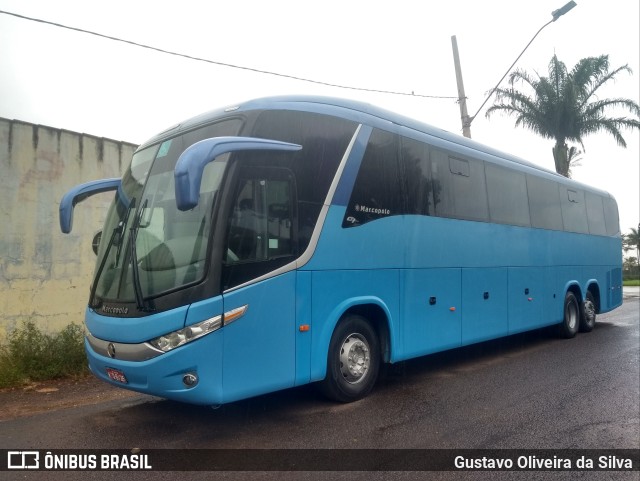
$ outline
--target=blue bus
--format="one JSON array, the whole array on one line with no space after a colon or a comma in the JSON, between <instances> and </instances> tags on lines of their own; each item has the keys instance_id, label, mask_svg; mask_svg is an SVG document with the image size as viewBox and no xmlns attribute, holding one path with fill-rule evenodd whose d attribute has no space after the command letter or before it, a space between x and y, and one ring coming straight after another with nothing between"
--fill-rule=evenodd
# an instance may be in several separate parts
<instances>
[{"instance_id":1,"label":"blue bus","mask_svg":"<svg viewBox=\"0 0 640 481\"><path fill-rule=\"evenodd\" d=\"M194 404L217 405L273 391L316 382L330 398L347 403L368 395L375 383L382 365L551 325L566 339L593 329L597 314L609 311L622 304L621 239L616 202L612 196L483 145L365 103L321 97L276 97L256 100L203 114L166 130L139 147L122 179L97 180L72 188L60 202L61 231L70 232L75 204L98 192L115 191L96 250L97 260L86 313L86 350L91 371L102 380L127 389Z\"/></svg>"}]
</instances>

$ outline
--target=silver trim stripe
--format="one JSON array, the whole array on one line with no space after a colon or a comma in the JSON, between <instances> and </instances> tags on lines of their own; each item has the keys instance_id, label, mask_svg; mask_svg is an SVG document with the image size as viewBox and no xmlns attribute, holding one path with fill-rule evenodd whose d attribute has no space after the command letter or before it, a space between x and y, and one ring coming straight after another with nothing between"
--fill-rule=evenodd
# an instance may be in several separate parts
<instances>
[{"instance_id":1,"label":"silver trim stripe","mask_svg":"<svg viewBox=\"0 0 640 481\"><path fill-rule=\"evenodd\" d=\"M106 341L97 338L87 332L86 338L93 350L98 354L102 356L119 360L130 361L143 361L151 359L163 354L163 351L155 348L148 343L131 344Z\"/></svg>"}]
</instances>

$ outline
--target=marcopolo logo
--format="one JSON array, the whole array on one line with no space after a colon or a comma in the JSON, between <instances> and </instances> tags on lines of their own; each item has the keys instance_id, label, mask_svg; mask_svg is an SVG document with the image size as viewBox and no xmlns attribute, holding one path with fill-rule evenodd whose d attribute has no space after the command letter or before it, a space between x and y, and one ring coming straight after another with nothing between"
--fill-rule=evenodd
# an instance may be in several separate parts
<instances>
[{"instance_id":1,"label":"marcopolo logo","mask_svg":"<svg viewBox=\"0 0 640 481\"><path fill-rule=\"evenodd\" d=\"M102 312L106 314L124 315L128 314L129 308L125 307L112 306L104 304L101 308Z\"/></svg>"},{"instance_id":2,"label":"marcopolo logo","mask_svg":"<svg viewBox=\"0 0 640 481\"><path fill-rule=\"evenodd\" d=\"M39 469L40 465L40 453L37 451L8 451L7 465L8 469Z\"/></svg>"}]
</instances>

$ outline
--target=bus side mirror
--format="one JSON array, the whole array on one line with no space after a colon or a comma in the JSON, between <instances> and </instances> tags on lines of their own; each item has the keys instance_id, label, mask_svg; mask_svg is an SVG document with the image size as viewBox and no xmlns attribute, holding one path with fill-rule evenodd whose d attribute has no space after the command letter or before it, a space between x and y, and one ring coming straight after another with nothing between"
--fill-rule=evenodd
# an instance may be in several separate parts
<instances>
[{"instance_id":1,"label":"bus side mirror","mask_svg":"<svg viewBox=\"0 0 640 481\"><path fill-rule=\"evenodd\" d=\"M179 210L184 211L189 210L197 206L199 201L200 189L204 168L217 157L223 154L235 151L256 150L283 151L297 151L303 148L299 145L274 140L246 137L216 137L203 140L192 145L181 154L178 160L174 171L176 203Z\"/></svg>"},{"instance_id":2,"label":"bus side mirror","mask_svg":"<svg viewBox=\"0 0 640 481\"><path fill-rule=\"evenodd\" d=\"M102 231L98 231L94 236L92 242L92 248L93 252L97 255L98 254L98 250L100 243L102 235Z\"/></svg>"},{"instance_id":3,"label":"bus side mirror","mask_svg":"<svg viewBox=\"0 0 640 481\"><path fill-rule=\"evenodd\" d=\"M106 192L113 190L117 190L121 184L121 178L116 178L112 179L105 179L93 181L78 185L69 190L62 198L59 209L59 219L61 231L66 234L70 233L72 229L73 217L73 212L75 205L89 197L99 193Z\"/></svg>"}]
</instances>

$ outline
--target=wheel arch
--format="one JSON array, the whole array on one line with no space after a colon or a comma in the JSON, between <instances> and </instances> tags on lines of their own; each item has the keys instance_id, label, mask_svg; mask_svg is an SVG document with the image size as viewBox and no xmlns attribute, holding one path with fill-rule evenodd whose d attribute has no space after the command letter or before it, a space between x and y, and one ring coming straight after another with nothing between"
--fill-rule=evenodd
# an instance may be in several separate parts
<instances>
[{"instance_id":1,"label":"wheel arch","mask_svg":"<svg viewBox=\"0 0 640 481\"><path fill-rule=\"evenodd\" d=\"M326 375L327 359L331 338L338 324L347 316L353 314L362 316L370 322L378 335L380 344L382 363L390 362L393 342L393 335L391 327L391 311L384 301L377 297L366 296L347 299L336 306L324 323L319 334L320 338L312 350L311 380L316 381L324 379Z\"/></svg>"},{"instance_id":2,"label":"wheel arch","mask_svg":"<svg viewBox=\"0 0 640 481\"><path fill-rule=\"evenodd\" d=\"M601 295L599 283L596 279L592 279L587 282L586 292L591 294L595 303L596 311L599 314L601 311ZM586 300L586 293L585 298Z\"/></svg>"},{"instance_id":3,"label":"wheel arch","mask_svg":"<svg viewBox=\"0 0 640 481\"><path fill-rule=\"evenodd\" d=\"M583 302L584 298L582 293L582 289L578 281L569 281L565 286L564 293L572 292L575 296L579 303Z\"/></svg>"}]
</instances>

